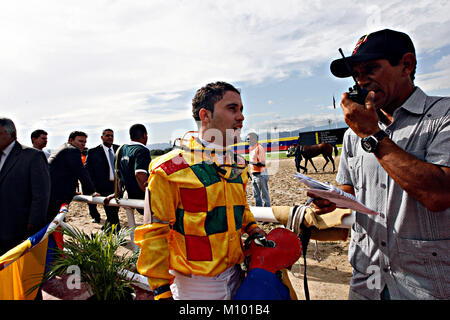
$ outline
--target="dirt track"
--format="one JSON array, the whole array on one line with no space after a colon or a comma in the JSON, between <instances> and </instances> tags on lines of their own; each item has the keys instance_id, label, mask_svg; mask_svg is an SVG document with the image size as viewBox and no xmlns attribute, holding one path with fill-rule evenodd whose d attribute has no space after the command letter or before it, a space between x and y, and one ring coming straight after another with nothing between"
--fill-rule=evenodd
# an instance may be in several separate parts
<instances>
[{"instance_id":1,"label":"dirt track","mask_svg":"<svg viewBox=\"0 0 450 320\"><path fill-rule=\"evenodd\" d=\"M318 254L318 259L314 258L316 247L316 241L311 241L308 247L307 258L307 275L310 297L313 300L346 300L348 295L349 286L352 268L347 259L349 240L342 242L317 242ZM268 168L270 176L269 185L272 206L288 205L290 206L304 204L307 199L306 192L298 189L304 186L291 176L295 173L295 164L293 158L269 162ZM318 157L313 159L318 172L317 174L309 163L307 175L323 182L329 182L336 185L335 178L337 173L332 171L332 166L330 162L323 173L322 168L325 162L324 158ZM305 299L303 284L303 257L300 257L301 266L297 263L292 269L289 275L294 288L300 300ZM252 194L252 188L250 182L247 187L247 196L250 206L255 204ZM336 171L339 163L339 156L335 161Z\"/></svg>"}]
</instances>

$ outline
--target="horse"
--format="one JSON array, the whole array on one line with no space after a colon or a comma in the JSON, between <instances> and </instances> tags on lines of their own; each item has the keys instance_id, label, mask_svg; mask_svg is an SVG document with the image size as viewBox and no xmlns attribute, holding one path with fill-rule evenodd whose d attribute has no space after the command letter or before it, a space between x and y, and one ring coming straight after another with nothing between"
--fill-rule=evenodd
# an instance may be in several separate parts
<instances>
[{"instance_id":1,"label":"horse","mask_svg":"<svg viewBox=\"0 0 450 320\"><path fill-rule=\"evenodd\" d=\"M327 164L331 161L333 168L333 173L335 170L335 164L332 156L333 150L336 157L338 155L338 151L337 146L326 143L319 143L321 144L303 146L299 145L296 147L295 154L295 163L297 172L300 172L300 169L303 169L303 173L307 173L307 165L308 161L310 161L317 174L318 171L313 162L312 158L321 154L322 154L326 161L324 165L322 170L324 170ZM304 156L305 160L305 167L301 166L301 162Z\"/></svg>"}]
</instances>

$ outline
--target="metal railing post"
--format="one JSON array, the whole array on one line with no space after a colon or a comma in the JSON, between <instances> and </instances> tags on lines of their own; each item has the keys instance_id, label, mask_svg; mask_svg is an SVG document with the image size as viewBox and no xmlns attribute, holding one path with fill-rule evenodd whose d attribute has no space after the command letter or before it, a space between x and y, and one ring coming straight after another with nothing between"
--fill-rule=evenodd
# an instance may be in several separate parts
<instances>
[{"instance_id":1,"label":"metal railing post","mask_svg":"<svg viewBox=\"0 0 450 320\"><path fill-rule=\"evenodd\" d=\"M133 250L133 251L137 251L140 248L134 243L134 230L136 226L136 224L134 214L135 209L130 207L126 207L125 210L127 216L128 226L132 228L133 230L133 232L130 233L131 243Z\"/></svg>"}]
</instances>

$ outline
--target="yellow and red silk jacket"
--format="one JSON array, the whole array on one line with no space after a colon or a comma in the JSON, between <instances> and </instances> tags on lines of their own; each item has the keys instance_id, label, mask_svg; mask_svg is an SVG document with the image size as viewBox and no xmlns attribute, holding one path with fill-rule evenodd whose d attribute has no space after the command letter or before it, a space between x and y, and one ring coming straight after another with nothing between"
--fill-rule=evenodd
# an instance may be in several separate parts
<instances>
[{"instance_id":1,"label":"yellow and red silk jacket","mask_svg":"<svg viewBox=\"0 0 450 320\"><path fill-rule=\"evenodd\" d=\"M244 162L237 165L242 170L236 170L236 166L223 166L218 170L219 165L214 156L207 152L198 140L191 139L190 148L174 150L153 160L150 165L150 174L148 188L150 192L150 205L152 217L152 223L140 226L135 231L135 242L141 249L137 264L137 271L147 277L152 290L173 282L173 277L169 272L169 268L186 275L214 276L243 261L241 233L250 231L258 225L248 207L245 189L248 180L247 169Z\"/></svg>"}]
</instances>

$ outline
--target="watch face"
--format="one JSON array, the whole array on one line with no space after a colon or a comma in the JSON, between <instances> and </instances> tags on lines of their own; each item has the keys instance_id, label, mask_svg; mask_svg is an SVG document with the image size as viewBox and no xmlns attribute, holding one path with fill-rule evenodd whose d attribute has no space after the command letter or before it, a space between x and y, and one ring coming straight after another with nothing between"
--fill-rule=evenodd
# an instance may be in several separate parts
<instances>
[{"instance_id":1,"label":"watch face","mask_svg":"<svg viewBox=\"0 0 450 320\"><path fill-rule=\"evenodd\" d=\"M361 140L361 145L364 151L365 150L367 152L372 152L376 149L377 143L377 141L372 137L366 137Z\"/></svg>"}]
</instances>

